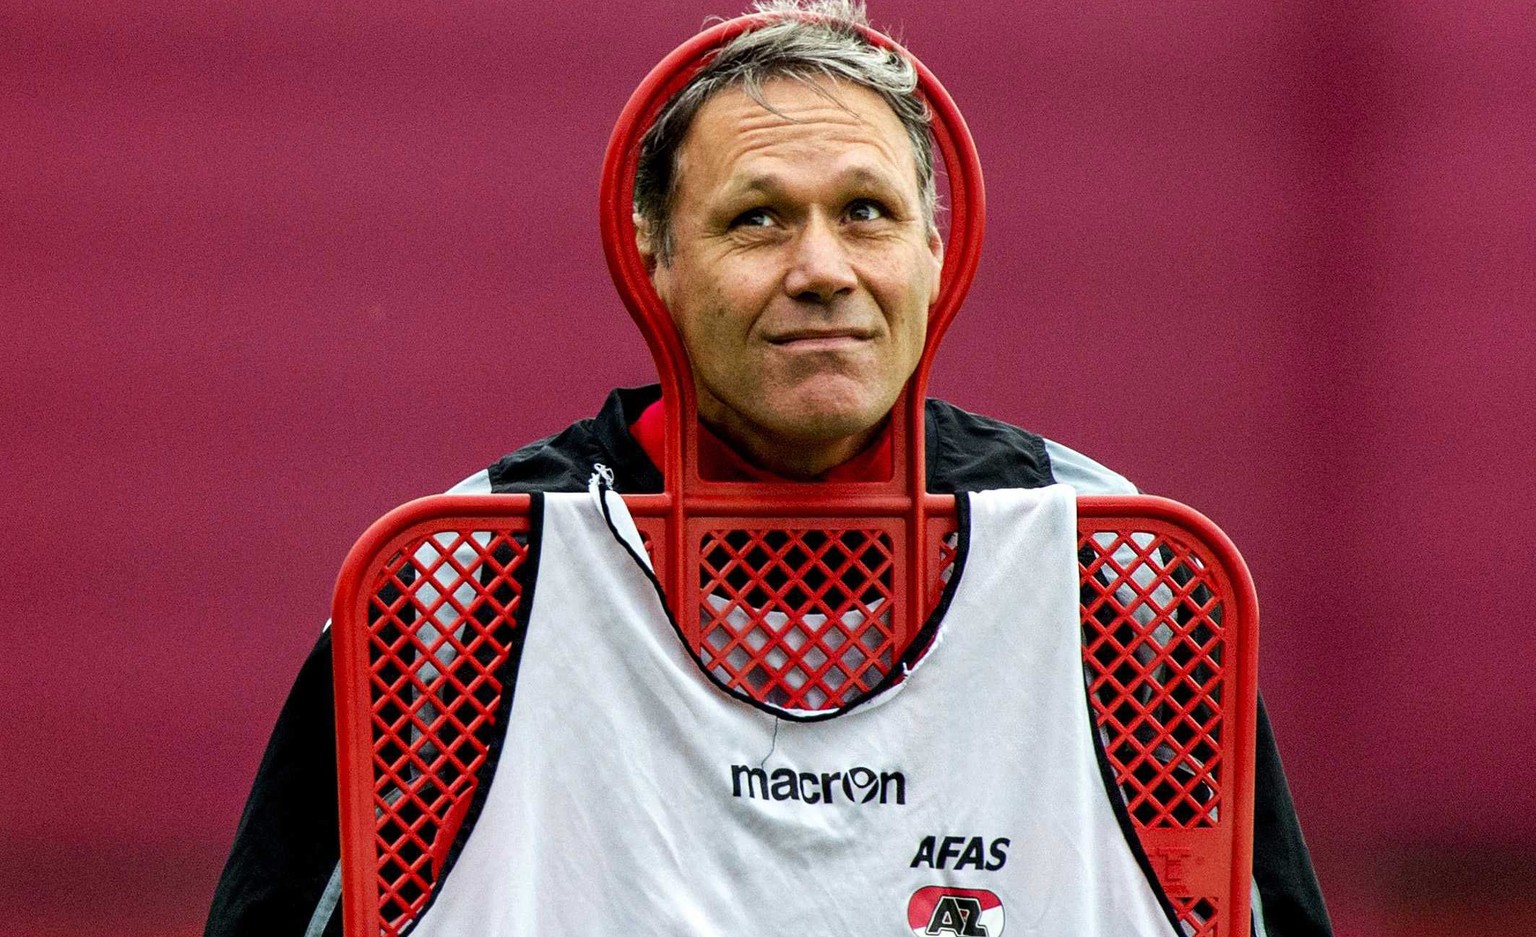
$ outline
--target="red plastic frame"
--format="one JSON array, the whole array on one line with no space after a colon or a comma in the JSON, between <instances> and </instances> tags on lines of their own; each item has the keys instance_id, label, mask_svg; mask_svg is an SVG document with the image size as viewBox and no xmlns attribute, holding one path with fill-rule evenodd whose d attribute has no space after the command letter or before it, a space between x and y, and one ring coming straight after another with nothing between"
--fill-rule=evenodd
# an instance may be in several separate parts
<instances>
[{"instance_id":1,"label":"red plastic frame","mask_svg":"<svg viewBox=\"0 0 1536 937\"><path fill-rule=\"evenodd\" d=\"M1156 873L1180 908L1214 895L1226 904L1196 934L1246 934L1251 866L1257 671L1258 606L1251 579L1239 553L1223 532L1201 514L1177 502L1150 496L1078 498L1079 533L1146 531L1185 542L1210 561L1203 566L1223 604L1228 656L1222 663L1224 685L1221 798L1225 814L1220 823L1195 824L1196 828L1139 827L1138 832ZM375 522L350 552L338 579L333 610L333 640L336 675L345 933L354 937L396 933L381 920L375 782L372 693L375 677L370 662L369 609L386 563L425 538L444 531L492 531L524 528L529 504L528 495L433 496L408 503ZM658 531L669 522L666 502L644 497L627 499L641 531ZM926 503L936 510L930 545L954 528L953 498L933 496ZM450 812L446 823L456 826L463 812ZM1115 764L1122 776L1129 766Z\"/></svg>"},{"instance_id":2,"label":"red plastic frame","mask_svg":"<svg viewBox=\"0 0 1536 937\"><path fill-rule=\"evenodd\" d=\"M646 265L636 245L633 217L633 191L641 140L664 105L707 63L713 52L743 32L778 20L772 15L751 15L724 22L693 37L664 58L638 86L618 118L605 155L599 193L600 227L609 268L617 289L651 349L669 406L666 433L668 447L663 470L669 492L709 489L699 477L693 434L682 431L696 421L696 403L689 362L671 317L652 286ZM937 78L918 60L889 37L868 28L863 33L874 44L894 50L912 63L919 77L919 90L932 112L934 137L948 173L951 201L950 233L942 272L940 294L930 311L924 354L894 413L905 415L911 449L897 453L898 474L892 483L893 491L920 492L923 467L922 408L909 403L922 400L933 356L942 336L960 306L976 272L985 226L985 196L981 168L971 135L957 106Z\"/></svg>"},{"instance_id":3,"label":"red plastic frame","mask_svg":"<svg viewBox=\"0 0 1536 937\"><path fill-rule=\"evenodd\" d=\"M862 31L869 40L910 60L919 78L918 89L932 112L934 137L947 170L951 208L950 230L938 298L930 309L925 348L917 366L892 411L894 476L885 482L802 485L710 481L699 476L696 439L697 403L687 355L670 315L654 289L635 240L633 190L641 139L663 106L708 61L714 51L741 33L780 20L778 15L755 14L726 21L691 38L662 60L638 86L617 121L605 154L599 192L600 226L605 253L615 285L650 347L666 399L665 493L654 497L666 504L672 520L663 538L675 579L661 578L674 602L684 594L684 518L753 512L777 516L906 516L915 532L923 529L931 508L925 502L924 393L938 343L962 303L977 269L985 224L984 182L974 143L957 105L930 70L892 39L870 28ZM910 583L924 582L928 565L919 537L910 537L903 550ZM909 614L914 614L921 589L908 590Z\"/></svg>"}]
</instances>

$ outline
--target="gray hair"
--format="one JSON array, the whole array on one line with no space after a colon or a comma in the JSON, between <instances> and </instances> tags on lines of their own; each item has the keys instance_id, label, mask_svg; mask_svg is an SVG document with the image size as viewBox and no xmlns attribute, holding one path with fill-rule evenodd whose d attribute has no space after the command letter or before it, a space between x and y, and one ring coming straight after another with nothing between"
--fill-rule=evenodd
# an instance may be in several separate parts
<instances>
[{"instance_id":1,"label":"gray hair","mask_svg":"<svg viewBox=\"0 0 1536 937\"><path fill-rule=\"evenodd\" d=\"M935 216L937 200L930 112L916 92L918 77L913 65L897 53L872 44L858 29L869 27L862 0L758 0L754 12L783 15L784 19L739 35L725 46L664 106L642 140L632 204L659 263L669 264L673 249L670 221L677 185L677 155L697 112L716 92L737 87L766 109L761 86L770 79L786 78L807 82L823 79L841 80L874 91L889 105L905 129L914 154L924 214L930 232L937 232Z\"/></svg>"}]
</instances>

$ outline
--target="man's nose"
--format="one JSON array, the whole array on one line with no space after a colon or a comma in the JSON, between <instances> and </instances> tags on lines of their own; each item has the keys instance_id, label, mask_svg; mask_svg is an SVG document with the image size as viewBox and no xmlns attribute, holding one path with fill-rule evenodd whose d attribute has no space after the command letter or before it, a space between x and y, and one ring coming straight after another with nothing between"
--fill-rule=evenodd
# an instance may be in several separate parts
<instances>
[{"instance_id":1,"label":"man's nose","mask_svg":"<svg viewBox=\"0 0 1536 937\"><path fill-rule=\"evenodd\" d=\"M835 221L813 213L796 237L784 283L785 291L795 299L826 304L839 294L850 292L855 288L857 281L848 251Z\"/></svg>"}]
</instances>

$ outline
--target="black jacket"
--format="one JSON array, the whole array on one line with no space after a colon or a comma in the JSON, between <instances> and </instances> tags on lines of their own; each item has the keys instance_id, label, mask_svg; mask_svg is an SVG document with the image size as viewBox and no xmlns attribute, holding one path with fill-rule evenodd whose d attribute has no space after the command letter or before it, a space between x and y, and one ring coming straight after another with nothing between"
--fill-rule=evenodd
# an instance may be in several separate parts
<instances>
[{"instance_id":1,"label":"black jacket","mask_svg":"<svg viewBox=\"0 0 1536 937\"><path fill-rule=\"evenodd\" d=\"M327 893L334 902L334 877L339 855L338 813L330 632L326 630L304 662L267 747L240 822L233 848L216 890L205 933L207 937L302 937ZM1008 424L974 415L941 401L929 400L926 407L927 486L934 493L1045 486L1061 480L1076 485L1081 493L1126 493L1132 490L1123 478L1063 447ZM479 492L584 491L596 462L612 468L619 493L660 492L663 478L627 430L645 408L660 396L655 386L611 393L598 415L509 454L454 490ZM1261 700L1258 720L1255 828L1255 931L1263 937L1328 937L1331 929ZM340 935L340 913L332 914L324 934Z\"/></svg>"}]
</instances>

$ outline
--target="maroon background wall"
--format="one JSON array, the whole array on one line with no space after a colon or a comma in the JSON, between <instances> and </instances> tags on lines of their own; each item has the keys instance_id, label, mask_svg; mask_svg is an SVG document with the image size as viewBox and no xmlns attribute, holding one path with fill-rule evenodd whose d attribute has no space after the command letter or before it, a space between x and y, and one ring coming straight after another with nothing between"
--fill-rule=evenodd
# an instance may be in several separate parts
<instances>
[{"instance_id":1,"label":"maroon background wall","mask_svg":"<svg viewBox=\"0 0 1536 937\"><path fill-rule=\"evenodd\" d=\"M608 281L595 232L595 184L605 135L631 88L658 58L723 7L697 0L644 4L249 2L11 2L0 4L0 524L4 537L3 769L0 776L0 904L16 933L167 935L197 930L272 720L325 615L333 574L354 536L387 507L453 483L507 450L592 411L610 384L646 381L651 366ZM930 3L890 0L874 8L940 74L969 117L988 175L991 227L979 280L938 361L936 393L1052 435L1213 516L1246 551L1265 606L1263 682L1295 792L1342 934L1405 933L1439 906L1460 934L1528 913L1536 874L1536 785L1525 765L1536 709L1529 682L1536 380L1536 25L1527 2L1332 2Z\"/></svg>"}]
</instances>

